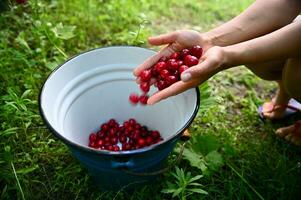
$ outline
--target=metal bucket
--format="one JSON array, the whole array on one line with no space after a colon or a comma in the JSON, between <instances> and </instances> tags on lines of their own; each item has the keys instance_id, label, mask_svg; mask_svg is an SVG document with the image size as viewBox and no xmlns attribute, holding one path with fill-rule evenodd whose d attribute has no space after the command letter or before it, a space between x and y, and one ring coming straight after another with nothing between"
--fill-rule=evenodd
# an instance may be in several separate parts
<instances>
[{"instance_id":1,"label":"metal bucket","mask_svg":"<svg viewBox=\"0 0 301 200\"><path fill-rule=\"evenodd\" d=\"M132 72L135 67L154 54L154 51L138 47L124 46L116 46L97 49L85 52L72 58L55 69L49 76L42 87L39 98L40 112L43 119L52 132L68 146L73 154L88 170L92 177L101 188L109 189L132 188L143 185L156 179L157 175L147 176L140 176L139 173L152 172L162 169L167 157L183 132L190 124L197 114L199 103L199 90L195 88L151 106L131 105L128 101L129 93L134 92L140 92ZM89 133L99 131L99 125L111 118L115 118L119 123L133 117L140 123L154 130L159 130L164 140L151 146L140 149L128 151L112 152L104 150L98 150L88 147ZM150 92L155 92L154 88Z\"/></svg>"}]
</instances>

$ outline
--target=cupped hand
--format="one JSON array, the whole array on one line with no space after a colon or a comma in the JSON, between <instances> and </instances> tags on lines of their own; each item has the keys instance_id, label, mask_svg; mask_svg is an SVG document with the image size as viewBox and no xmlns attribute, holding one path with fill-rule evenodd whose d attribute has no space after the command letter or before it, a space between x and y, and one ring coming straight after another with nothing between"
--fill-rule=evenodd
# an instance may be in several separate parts
<instances>
[{"instance_id":1,"label":"cupped hand","mask_svg":"<svg viewBox=\"0 0 301 200\"><path fill-rule=\"evenodd\" d=\"M181 50L185 48L189 48L195 45L200 45L203 49L205 53L211 46L210 41L209 41L204 34L202 34L196 31L190 30L180 30L161 35L154 37L149 37L148 42L152 45L158 46L163 45L167 45L156 54L148 59L140 65L134 70L134 75L138 77L141 72L142 71L151 67L162 57L169 57L172 53L181 51Z\"/></svg>"},{"instance_id":2,"label":"cupped hand","mask_svg":"<svg viewBox=\"0 0 301 200\"><path fill-rule=\"evenodd\" d=\"M159 91L154 94L149 98L147 103L151 105L156 103L171 96L173 96L183 92L191 88L196 87L207 80L214 75L220 71L227 68L227 57L223 47L219 47L215 46L207 50L203 56L200 59L198 64L192 67L191 67L181 74L181 80L164 89L164 90Z\"/></svg>"}]
</instances>

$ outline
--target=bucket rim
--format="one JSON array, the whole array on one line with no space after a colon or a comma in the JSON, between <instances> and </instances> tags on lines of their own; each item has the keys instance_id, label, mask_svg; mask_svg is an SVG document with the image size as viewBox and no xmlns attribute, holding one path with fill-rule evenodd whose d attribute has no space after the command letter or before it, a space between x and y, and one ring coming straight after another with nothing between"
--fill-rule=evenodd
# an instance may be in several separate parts
<instances>
[{"instance_id":1,"label":"bucket rim","mask_svg":"<svg viewBox=\"0 0 301 200\"><path fill-rule=\"evenodd\" d=\"M77 148L80 150L91 153L103 155L122 156L127 156L131 155L140 154L160 147L166 143L169 142L178 137L183 133L186 128L188 128L196 116L198 112L200 104L200 92L198 87L195 87L195 91L197 96L196 101L196 105L192 114L189 118L187 122L171 137L167 138L167 139L153 145L139 149L127 151L117 151L117 152L105 150L101 150L95 149L73 142L69 140L54 129L50 123L47 119L44 113L42 106L42 96L44 89L45 85L49 78L55 74L57 70L58 70L64 65L68 62L84 54L98 50L103 49L109 48L128 47L141 49L157 53L156 51L146 48L136 46L126 45L116 45L114 46L107 46L95 48L89 50L83 51L80 53L76 54L57 66L46 78L40 89L39 96L38 95L39 111L40 115L46 126L57 138L63 141L66 145L70 147Z\"/></svg>"}]
</instances>

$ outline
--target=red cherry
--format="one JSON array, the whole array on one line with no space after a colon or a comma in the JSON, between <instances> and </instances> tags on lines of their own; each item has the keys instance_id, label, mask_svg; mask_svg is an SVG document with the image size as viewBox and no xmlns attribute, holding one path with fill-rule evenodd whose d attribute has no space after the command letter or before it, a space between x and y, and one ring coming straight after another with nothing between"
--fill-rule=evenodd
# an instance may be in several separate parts
<instances>
[{"instance_id":1,"label":"red cherry","mask_svg":"<svg viewBox=\"0 0 301 200\"><path fill-rule=\"evenodd\" d=\"M198 64L198 58L194 56L190 55L186 55L188 56L185 56L184 61L185 65L187 65L189 67L193 66Z\"/></svg>"},{"instance_id":2,"label":"red cherry","mask_svg":"<svg viewBox=\"0 0 301 200\"><path fill-rule=\"evenodd\" d=\"M128 121L130 125L131 126L137 125L135 124L137 123L136 120L134 118L130 118Z\"/></svg>"},{"instance_id":3,"label":"red cherry","mask_svg":"<svg viewBox=\"0 0 301 200\"><path fill-rule=\"evenodd\" d=\"M172 85L174 83L178 81L178 79L174 76L168 76L166 79L166 81L168 85Z\"/></svg>"},{"instance_id":4,"label":"red cherry","mask_svg":"<svg viewBox=\"0 0 301 200\"><path fill-rule=\"evenodd\" d=\"M149 145L153 144L153 142L154 142L152 137L151 136L147 136L146 139L146 144Z\"/></svg>"},{"instance_id":5,"label":"red cherry","mask_svg":"<svg viewBox=\"0 0 301 200\"><path fill-rule=\"evenodd\" d=\"M139 140L138 138L137 144L140 146L138 147L143 147L147 144L146 143L145 139L141 138Z\"/></svg>"},{"instance_id":6,"label":"red cherry","mask_svg":"<svg viewBox=\"0 0 301 200\"><path fill-rule=\"evenodd\" d=\"M160 58L158 62L163 62L167 61L167 57L164 57L164 56Z\"/></svg>"},{"instance_id":7,"label":"red cherry","mask_svg":"<svg viewBox=\"0 0 301 200\"><path fill-rule=\"evenodd\" d=\"M110 144L107 148L107 150L112 151L114 151L114 147L111 145Z\"/></svg>"},{"instance_id":8,"label":"red cherry","mask_svg":"<svg viewBox=\"0 0 301 200\"><path fill-rule=\"evenodd\" d=\"M111 138L111 144L117 144L118 143L118 139L116 137L112 137L114 138Z\"/></svg>"},{"instance_id":9,"label":"red cherry","mask_svg":"<svg viewBox=\"0 0 301 200\"><path fill-rule=\"evenodd\" d=\"M150 84L147 82L144 82L140 83L140 89L145 93L147 93L150 89Z\"/></svg>"},{"instance_id":10,"label":"red cherry","mask_svg":"<svg viewBox=\"0 0 301 200\"><path fill-rule=\"evenodd\" d=\"M27 2L27 0L16 0L16 3L19 4L26 4Z\"/></svg>"},{"instance_id":11,"label":"red cherry","mask_svg":"<svg viewBox=\"0 0 301 200\"><path fill-rule=\"evenodd\" d=\"M167 86L166 82L162 80L161 80L157 82L157 86L159 90L162 90L166 88Z\"/></svg>"},{"instance_id":12,"label":"red cherry","mask_svg":"<svg viewBox=\"0 0 301 200\"><path fill-rule=\"evenodd\" d=\"M139 99L140 103L146 105L147 103L148 97L149 99L148 95L141 95Z\"/></svg>"},{"instance_id":13,"label":"red cherry","mask_svg":"<svg viewBox=\"0 0 301 200\"><path fill-rule=\"evenodd\" d=\"M185 65L181 65L183 66L180 66L179 71L180 74L184 73L183 72L189 68L189 67Z\"/></svg>"},{"instance_id":14,"label":"red cherry","mask_svg":"<svg viewBox=\"0 0 301 200\"><path fill-rule=\"evenodd\" d=\"M160 72L160 76L164 79L166 79L170 74L168 70L165 69Z\"/></svg>"},{"instance_id":15,"label":"red cherry","mask_svg":"<svg viewBox=\"0 0 301 200\"><path fill-rule=\"evenodd\" d=\"M131 150L132 146L128 143L124 143L126 144L122 144L122 150Z\"/></svg>"},{"instance_id":16,"label":"red cherry","mask_svg":"<svg viewBox=\"0 0 301 200\"><path fill-rule=\"evenodd\" d=\"M105 134L105 132L101 130L102 131L98 131L97 133L97 137L100 138L104 138Z\"/></svg>"},{"instance_id":17,"label":"red cherry","mask_svg":"<svg viewBox=\"0 0 301 200\"><path fill-rule=\"evenodd\" d=\"M135 93L131 93L133 94L130 94L129 99L129 101L133 104L137 104L139 101L139 95Z\"/></svg>"},{"instance_id":18,"label":"red cherry","mask_svg":"<svg viewBox=\"0 0 301 200\"><path fill-rule=\"evenodd\" d=\"M179 66L177 61L174 59L169 59L167 62L168 69L171 70L177 70Z\"/></svg>"},{"instance_id":19,"label":"red cherry","mask_svg":"<svg viewBox=\"0 0 301 200\"><path fill-rule=\"evenodd\" d=\"M158 62L155 66L156 71L160 73L162 70L167 69L167 64L164 62Z\"/></svg>"},{"instance_id":20,"label":"red cherry","mask_svg":"<svg viewBox=\"0 0 301 200\"><path fill-rule=\"evenodd\" d=\"M160 137L160 135L159 131L152 131L151 133L151 137L154 139L156 139Z\"/></svg>"},{"instance_id":21,"label":"red cherry","mask_svg":"<svg viewBox=\"0 0 301 200\"><path fill-rule=\"evenodd\" d=\"M180 66L184 64L185 63L181 60L178 60L177 62L179 67Z\"/></svg>"},{"instance_id":22,"label":"red cherry","mask_svg":"<svg viewBox=\"0 0 301 200\"><path fill-rule=\"evenodd\" d=\"M203 50L201 47L202 46L197 45L195 46L193 46L190 50L191 55L192 55L198 58L198 59L202 56Z\"/></svg>"},{"instance_id":23,"label":"red cherry","mask_svg":"<svg viewBox=\"0 0 301 200\"><path fill-rule=\"evenodd\" d=\"M180 53L178 52L174 52L176 53L171 54L170 59L176 59L176 60L180 58Z\"/></svg>"},{"instance_id":24,"label":"red cherry","mask_svg":"<svg viewBox=\"0 0 301 200\"><path fill-rule=\"evenodd\" d=\"M101 125L101 130L105 132L109 129L109 125L105 123Z\"/></svg>"},{"instance_id":25,"label":"red cherry","mask_svg":"<svg viewBox=\"0 0 301 200\"><path fill-rule=\"evenodd\" d=\"M141 72L139 78L140 76L141 81L147 82L148 81L151 79L151 71L149 70L145 70Z\"/></svg>"},{"instance_id":26,"label":"red cherry","mask_svg":"<svg viewBox=\"0 0 301 200\"><path fill-rule=\"evenodd\" d=\"M102 140L98 140L97 143L98 146L101 147L104 145L104 141Z\"/></svg>"},{"instance_id":27,"label":"red cherry","mask_svg":"<svg viewBox=\"0 0 301 200\"><path fill-rule=\"evenodd\" d=\"M120 150L119 146L115 145L114 147L113 145L113 151L119 151Z\"/></svg>"},{"instance_id":28,"label":"red cherry","mask_svg":"<svg viewBox=\"0 0 301 200\"><path fill-rule=\"evenodd\" d=\"M187 49L183 49L180 53L180 56L183 60L188 54L189 56L190 51Z\"/></svg>"},{"instance_id":29,"label":"red cherry","mask_svg":"<svg viewBox=\"0 0 301 200\"><path fill-rule=\"evenodd\" d=\"M111 119L108 121L108 125L111 127L115 127L116 125L117 124L118 124L115 119Z\"/></svg>"},{"instance_id":30,"label":"red cherry","mask_svg":"<svg viewBox=\"0 0 301 200\"><path fill-rule=\"evenodd\" d=\"M91 133L89 137L89 142L92 143L90 142L95 142L97 138L96 134L95 133Z\"/></svg>"},{"instance_id":31,"label":"red cherry","mask_svg":"<svg viewBox=\"0 0 301 200\"><path fill-rule=\"evenodd\" d=\"M155 77L159 75L159 73L155 67L152 67L151 69L151 73L153 77Z\"/></svg>"},{"instance_id":32,"label":"red cherry","mask_svg":"<svg viewBox=\"0 0 301 200\"><path fill-rule=\"evenodd\" d=\"M127 142L127 137L125 136L120 136L119 139L120 143L122 143L122 144Z\"/></svg>"}]
</instances>

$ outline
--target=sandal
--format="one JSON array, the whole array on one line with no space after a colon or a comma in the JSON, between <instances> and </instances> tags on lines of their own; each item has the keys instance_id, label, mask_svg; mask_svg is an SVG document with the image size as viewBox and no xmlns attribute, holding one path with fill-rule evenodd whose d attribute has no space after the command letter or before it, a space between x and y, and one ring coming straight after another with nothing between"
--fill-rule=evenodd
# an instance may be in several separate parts
<instances>
[{"instance_id":1,"label":"sandal","mask_svg":"<svg viewBox=\"0 0 301 200\"><path fill-rule=\"evenodd\" d=\"M283 104L277 105L273 104L272 108L268 111L264 112L266 113L270 113L278 109L285 108L287 108L286 109L282 117L281 118L273 119L271 120L278 120L285 119L295 114L300 111L301 111L301 104L297 101L294 99L290 99L290 100L287 105L281 105ZM264 115L262 109L263 111L263 106L260 106L257 111L261 120L263 120L267 119Z\"/></svg>"}]
</instances>

